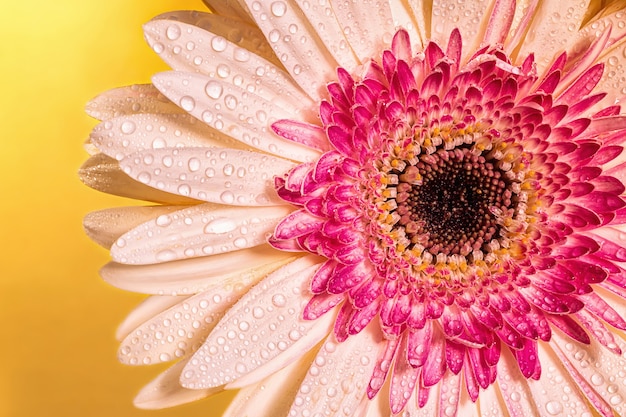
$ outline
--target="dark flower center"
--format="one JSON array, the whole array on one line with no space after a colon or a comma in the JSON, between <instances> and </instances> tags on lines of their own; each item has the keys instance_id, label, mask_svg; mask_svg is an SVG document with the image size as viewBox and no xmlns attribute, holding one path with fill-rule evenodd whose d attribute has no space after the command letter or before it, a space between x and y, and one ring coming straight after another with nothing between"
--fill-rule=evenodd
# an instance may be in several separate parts
<instances>
[{"instance_id":1,"label":"dark flower center","mask_svg":"<svg viewBox=\"0 0 626 417\"><path fill-rule=\"evenodd\" d=\"M475 154L468 148L457 148L449 151L441 150L429 155L422 155L416 166L411 166L399 176L398 193L396 200L398 204L397 213L401 216L399 224L404 226L407 238L414 244L419 244L435 256L440 253L447 255L459 254L465 256L476 250L488 252L486 245L494 238L498 238L500 227L494 212L494 208L501 212L506 212L516 207L514 195L509 188L510 182L497 166L497 161L486 160L484 156Z\"/></svg>"}]
</instances>

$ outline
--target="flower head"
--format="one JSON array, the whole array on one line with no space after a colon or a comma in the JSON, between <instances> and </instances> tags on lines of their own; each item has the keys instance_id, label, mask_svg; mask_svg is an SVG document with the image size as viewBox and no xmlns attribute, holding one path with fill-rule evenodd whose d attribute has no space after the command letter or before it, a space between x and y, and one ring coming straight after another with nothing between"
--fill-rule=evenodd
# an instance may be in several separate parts
<instances>
[{"instance_id":1,"label":"flower head","mask_svg":"<svg viewBox=\"0 0 626 417\"><path fill-rule=\"evenodd\" d=\"M371 3L248 2L210 3L217 13L180 12L161 16L146 25L146 39L176 71L155 75L152 85L113 90L92 101L89 112L105 121L90 135L95 155L82 168L83 181L100 190L160 203L152 207L111 209L89 215L84 223L92 238L111 247L113 262L104 267L102 277L121 288L153 294L120 328L120 360L132 364L180 360L139 394L138 406L163 407L197 399L225 389L242 388L227 415L487 415L617 415L626 412L623 349L625 287L623 148L626 120L621 114L619 77L626 34L624 14L616 5L597 14L585 2L562 11L559 2L494 1L420 5L394 1Z\"/></svg>"}]
</instances>

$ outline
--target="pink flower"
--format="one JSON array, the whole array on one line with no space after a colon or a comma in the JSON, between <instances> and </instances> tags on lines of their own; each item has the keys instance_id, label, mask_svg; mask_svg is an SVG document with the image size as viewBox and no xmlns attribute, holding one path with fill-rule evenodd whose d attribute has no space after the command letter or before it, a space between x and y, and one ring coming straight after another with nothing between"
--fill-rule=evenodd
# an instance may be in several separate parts
<instances>
[{"instance_id":1,"label":"pink flower","mask_svg":"<svg viewBox=\"0 0 626 417\"><path fill-rule=\"evenodd\" d=\"M623 145L626 135L626 118L621 115L626 18L617 5L599 12L585 2L570 6L554 1L516 3L512 0L441 2L425 5L392 0L383 2L206 2L218 13L178 12L158 17L144 27L148 42L175 71L154 75L153 84L112 90L90 102L89 113L103 121L90 136L92 155L80 171L84 183L103 191L160 204L112 209L90 214L84 224L91 238L110 248L113 261L102 269L104 279L120 288L152 294L120 327L120 361L133 365L178 361L140 393L135 404L145 408L167 407L199 399L223 390L242 388L225 415L282 416L352 415L461 416L625 415L626 248Z\"/></svg>"}]
</instances>

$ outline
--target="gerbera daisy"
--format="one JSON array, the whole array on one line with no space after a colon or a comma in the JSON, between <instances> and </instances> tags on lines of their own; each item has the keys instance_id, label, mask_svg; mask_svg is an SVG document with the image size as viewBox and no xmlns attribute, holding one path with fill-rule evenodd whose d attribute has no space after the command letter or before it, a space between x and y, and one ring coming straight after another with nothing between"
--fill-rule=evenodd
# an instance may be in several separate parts
<instances>
[{"instance_id":1,"label":"gerbera daisy","mask_svg":"<svg viewBox=\"0 0 626 417\"><path fill-rule=\"evenodd\" d=\"M625 304L626 292L626 221L623 150L626 128L620 101L626 90L626 16L617 2L602 8L595 2L479 0L437 1L207 1L213 13L173 12L145 24L146 40L174 71L155 75L151 83L106 92L88 104L89 113L102 121L91 134L88 148L93 154L80 171L84 182L95 189L158 204L105 210L87 215L84 227L94 240L111 249L112 261L101 270L105 280L120 288L151 294L119 328L121 362L133 365L174 361L174 365L138 394L136 406L155 409L199 399L226 389L241 389L226 414L230 416L475 416L626 416Z\"/></svg>"}]
</instances>

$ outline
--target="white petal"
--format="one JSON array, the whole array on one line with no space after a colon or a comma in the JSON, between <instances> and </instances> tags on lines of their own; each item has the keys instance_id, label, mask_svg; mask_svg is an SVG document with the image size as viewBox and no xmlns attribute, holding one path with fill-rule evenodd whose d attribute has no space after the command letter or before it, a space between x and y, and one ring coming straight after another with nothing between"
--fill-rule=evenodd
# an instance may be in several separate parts
<instances>
[{"instance_id":1,"label":"white petal","mask_svg":"<svg viewBox=\"0 0 626 417\"><path fill-rule=\"evenodd\" d=\"M485 390L481 390L477 403L479 411L475 415L494 417L508 417L509 415L506 409L506 405L500 397L499 397L497 389L497 384L492 384ZM466 414L460 414L461 416Z\"/></svg>"},{"instance_id":2,"label":"white petal","mask_svg":"<svg viewBox=\"0 0 626 417\"><path fill-rule=\"evenodd\" d=\"M139 182L134 180L124 173L120 167L118 161L103 154L96 154L88 159L81 167L78 172L80 180L88 186L102 192L138 200L150 201L160 203L175 205L188 205L197 203L199 201L193 199L155 189Z\"/></svg>"},{"instance_id":3,"label":"white petal","mask_svg":"<svg viewBox=\"0 0 626 417\"><path fill-rule=\"evenodd\" d=\"M102 152L118 160L138 151L155 149L179 147L220 147L244 149L250 148L228 136L205 125L189 114L140 114L117 117L97 125L93 130L90 136L91 142Z\"/></svg>"},{"instance_id":4,"label":"white petal","mask_svg":"<svg viewBox=\"0 0 626 417\"><path fill-rule=\"evenodd\" d=\"M274 229L277 223L294 209L288 206L263 207L259 208L245 207L228 207L211 204L202 204L159 216L134 228L121 236L111 248L111 254L114 261L125 264L141 265L179 260L239 250L263 244Z\"/></svg>"},{"instance_id":5,"label":"white petal","mask_svg":"<svg viewBox=\"0 0 626 417\"><path fill-rule=\"evenodd\" d=\"M479 1L469 1L459 2L456 0L434 0L432 8L431 28L431 38L436 41L439 45L447 45L450 34L454 28L458 28L461 34L463 43L463 57L466 59L475 52L482 40L484 31L490 17L487 11L491 9L493 1L489 0Z\"/></svg>"},{"instance_id":6,"label":"white petal","mask_svg":"<svg viewBox=\"0 0 626 417\"><path fill-rule=\"evenodd\" d=\"M222 391L222 387L202 390L191 390L183 388L179 382L180 373L187 361L181 361L162 373L142 389L135 398L133 403L137 408L144 409L160 409L179 405L199 400Z\"/></svg>"},{"instance_id":7,"label":"white petal","mask_svg":"<svg viewBox=\"0 0 626 417\"><path fill-rule=\"evenodd\" d=\"M281 107L282 101L279 97L279 92L275 90L275 100L269 100L219 79L207 77L199 74L175 72L167 72L153 76L153 82L160 91L195 117L217 130L222 131L249 146L287 158L299 161L307 161L319 158L319 152L293 142L287 141L274 134L269 128L272 122L281 119L298 119L297 110L302 107Z\"/></svg>"},{"instance_id":8,"label":"white petal","mask_svg":"<svg viewBox=\"0 0 626 417\"><path fill-rule=\"evenodd\" d=\"M211 256L159 264L135 266L113 263L106 264L100 272L104 280L114 286L125 290L150 294L191 294L210 290L217 287L232 285L236 286L240 283L255 282L295 258L289 254L275 250L268 245L262 245L253 248Z\"/></svg>"},{"instance_id":9,"label":"white petal","mask_svg":"<svg viewBox=\"0 0 626 417\"><path fill-rule=\"evenodd\" d=\"M248 21L252 22L246 8L244 0L203 0L204 3L215 13L226 16L237 18L241 20Z\"/></svg>"},{"instance_id":10,"label":"white petal","mask_svg":"<svg viewBox=\"0 0 626 417\"><path fill-rule=\"evenodd\" d=\"M252 283L243 284L236 287L232 286L221 288L215 288L210 292L205 292L191 296L142 324L128 335L122 342L118 354L118 358L122 363L132 365L145 365L166 362L189 355L196 351L230 306L234 304L249 288Z\"/></svg>"},{"instance_id":11,"label":"white petal","mask_svg":"<svg viewBox=\"0 0 626 417\"><path fill-rule=\"evenodd\" d=\"M154 219L161 215L169 213L181 209L181 206L162 206L136 207L127 207L111 208L90 213L83 219L83 226L87 235L97 243L108 249L120 236L135 227L149 220Z\"/></svg>"},{"instance_id":12,"label":"white petal","mask_svg":"<svg viewBox=\"0 0 626 417\"><path fill-rule=\"evenodd\" d=\"M583 345L571 341L557 333L553 331L552 344L561 361L565 360L569 362L573 368L593 391L599 396L598 402L604 401L603 406L610 407L619 415L626 413L626 382L623 377L615 378L616 372L618 376L626 371L626 363L625 354L617 355L604 348L592 337L590 345ZM626 343L617 336L615 340L622 352L626 352ZM588 394L589 401L594 403L594 399ZM593 404L597 407L600 404Z\"/></svg>"},{"instance_id":13,"label":"white petal","mask_svg":"<svg viewBox=\"0 0 626 417\"><path fill-rule=\"evenodd\" d=\"M415 51L422 50L424 39L426 39L426 27L423 7L423 3L413 2L407 2L400 0L390 0L389 3L394 24L398 28L404 28L409 33L412 45Z\"/></svg>"},{"instance_id":14,"label":"white petal","mask_svg":"<svg viewBox=\"0 0 626 417\"><path fill-rule=\"evenodd\" d=\"M139 152L126 157L119 163L124 173L152 187L171 193L206 201L230 205L243 205L252 206L285 204L274 191L273 180L274 176L282 176L295 165L291 162L271 156L241 150L206 148L168 148Z\"/></svg>"},{"instance_id":15,"label":"white petal","mask_svg":"<svg viewBox=\"0 0 626 417\"><path fill-rule=\"evenodd\" d=\"M335 71L337 63L319 38L298 6L289 1L260 2L255 0L246 0L248 8L257 24L264 33L281 62L294 79L311 98L317 101L325 95L324 85L335 78ZM328 19L333 19L332 9L328 9L331 14Z\"/></svg>"},{"instance_id":16,"label":"white petal","mask_svg":"<svg viewBox=\"0 0 626 417\"><path fill-rule=\"evenodd\" d=\"M188 298L187 296L156 295L148 297L126 316L125 320L119 325L116 331L116 340L121 341L129 335L133 331L142 324L164 311Z\"/></svg>"},{"instance_id":17,"label":"white petal","mask_svg":"<svg viewBox=\"0 0 626 417\"><path fill-rule=\"evenodd\" d=\"M376 324L368 327L356 335L349 336L343 343L336 342L334 335L330 335L318 353L307 375L301 385L291 409L290 414L295 416L310 415L325 415L340 411L345 415L352 415L358 409L366 395L367 387L373 371L380 350L384 345L381 341L382 336Z\"/></svg>"},{"instance_id":18,"label":"white petal","mask_svg":"<svg viewBox=\"0 0 626 417\"><path fill-rule=\"evenodd\" d=\"M277 270L251 289L236 305L231 308L192 359L183 372L181 383L188 388L205 388L227 384L234 388L257 382L295 360L313 347L330 331L333 317L329 314L320 320L306 321L300 317L302 309L310 297L309 280L318 267L319 257L307 256L291 263ZM254 378L247 377L252 371Z\"/></svg>"},{"instance_id":19,"label":"white petal","mask_svg":"<svg viewBox=\"0 0 626 417\"><path fill-rule=\"evenodd\" d=\"M310 99L281 67L279 62L271 62L249 50L252 45L239 45L215 33L213 26L205 30L185 23L156 20L148 23L144 26L146 39L155 48L160 51L161 58L176 71L203 74L211 78L219 79L228 84L239 86L252 93L271 101L275 99L286 108L312 107L313 103ZM228 24L228 30L238 35L238 39L246 40L245 35L232 30L232 26ZM172 27L176 27L177 38L171 35ZM263 37L261 44L266 44ZM188 50L193 44L193 51Z\"/></svg>"},{"instance_id":20,"label":"white petal","mask_svg":"<svg viewBox=\"0 0 626 417\"><path fill-rule=\"evenodd\" d=\"M313 352L307 352L303 357L273 374L266 379L256 384L242 388L234 399L230 404L223 417L268 417L287 416L289 409L298 389L300 383L304 377L314 357Z\"/></svg>"},{"instance_id":21,"label":"white petal","mask_svg":"<svg viewBox=\"0 0 626 417\"><path fill-rule=\"evenodd\" d=\"M543 343L539 343L538 348L539 357L542 368L542 372L540 380L528 380L528 384L531 391L533 400L536 404L539 415L585 415L585 413L592 414L592 409L589 407L585 397L580 391L559 359L548 345Z\"/></svg>"},{"instance_id":22,"label":"white petal","mask_svg":"<svg viewBox=\"0 0 626 417\"><path fill-rule=\"evenodd\" d=\"M312 29L315 30L321 41L332 55L339 65L351 72L355 70L359 63L356 57L350 47L344 35L339 21L328 17L332 14L330 5L319 2L311 2L307 0L295 0L303 14L310 23Z\"/></svg>"},{"instance_id":23,"label":"white petal","mask_svg":"<svg viewBox=\"0 0 626 417\"><path fill-rule=\"evenodd\" d=\"M566 49L570 43L576 36L587 11L589 0L583 0L569 4L567 12L563 11L563 2L556 0L540 1L525 38L522 43L518 56L523 60L529 53L534 53L539 75L549 65L557 53Z\"/></svg>"},{"instance_id":24,"label":"white petal","mask_svg":"<svg viewBox=\"0 0 626 417\"><path fill-rule=\"evenodd\" d=\"M279 65L281 65L266 41L262 33L250 19L246 21L236 17L201 12L195 11L179 11L166 13L156 17L153 21L160 21L167 24L167 32L163 32L165 37L150 43L154 50L160 54L164 51L164 44L180 39L190 26L210 32L237 45ZM196 34L195 38L187 38L187 42L170 51L176 55L192 55L190 60L196 57L205 58L195 48L206 40L201 38Z\"/></svg>"},{"instance_id":25,"label":"white petal","mask_svg":"<svg viewBox=\"0 0 626 417\"><path fill-rule=\"evenodd\" d=\"M379 58L383 50L389 48L395 30L390 8L388 3L375 0L362 0L358 2L347 2L343 0L331 0L330 4L349 44L362 64L373 58Z\"/></svg>"},{"instance_id":26,"label":"white petal","mask_svg":"<svg viewBox=\"0 0 626 417\"><path fill-rule=\"evenodd\" d=\"M107 91L101 94L89 102L86 107L86 111L90 116L100 120L104 120L123 115L146 113L162 113L166 114L179 113L185 112L164 96L151 84L144 84L118 88Z\"/></svg>"},{"instance_id":27,"label":"white petal","mask_svg":"<svg viewBox=\"0 0 626 417\"><path fill-rule=\"evenodd\" d=\"M537 410L532 398L532 394L528 385L527 380L522 374L520 370L517 362L508 349L502 349L501 355L497 367L497 384L507 408L508 414L512 417L520 417L537 416Z\"/></svg>"}]
</instances>

